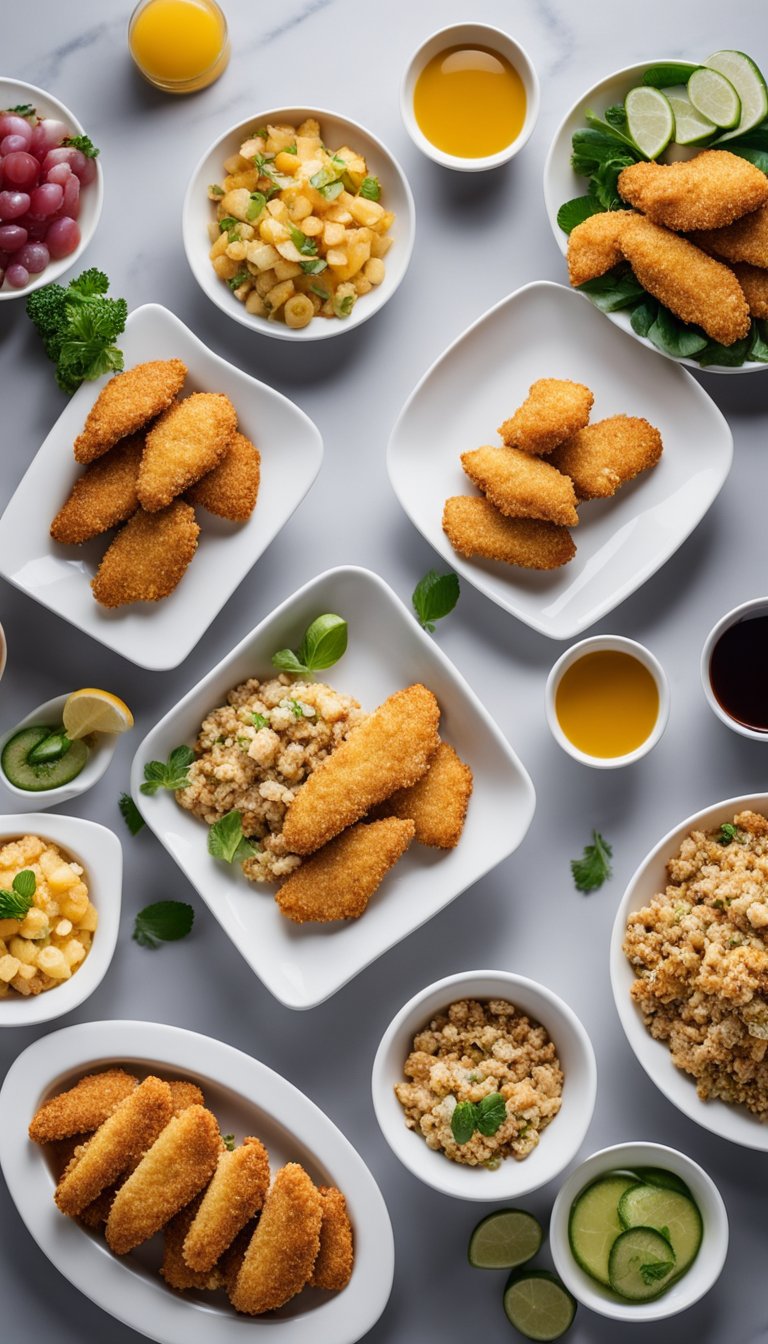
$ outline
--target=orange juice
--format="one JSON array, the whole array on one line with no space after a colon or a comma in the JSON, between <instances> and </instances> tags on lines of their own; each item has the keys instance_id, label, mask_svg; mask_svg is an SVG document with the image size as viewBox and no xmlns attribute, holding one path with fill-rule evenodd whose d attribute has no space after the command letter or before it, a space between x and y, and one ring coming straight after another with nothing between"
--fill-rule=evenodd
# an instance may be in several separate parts
<instances>
[{"instance_id":1,"label":"orange juice","mask_svg":"<svg viewBox=\"0 0 768 1344\"><path fill-rule=\"evenodd\" d=\"M659 692L653 675L638 659L624 652L608 649L585 654L566 669L558 685L555 698L555 712L563 734L584 754L600 758L618 757L631 753L643 744L653 731L659 712Z\"/></svg>"},{"instance_id":2,"label":"orange juice","mask_svg":"<svg viewBox=\"0 0 768 1344\"><path fill-rule=\"evenodd\" d=\"M144 0L133 13L129 28L129 46L134 60L144 76L157 87L169 92L192 92L206 87L219 77L229 61L229 45L225 18L218 6L211 0Z\"/></svg>"},{"instance_id":3,"label":"orange juice","mask_svg":"<svg viewBox=\"0 0 768 1344\"><path fill-rule=\"evenodd\" d=\"M522 131L526 113L526 94L520 75L502 54L481 48L454 47L439 52L427 62L416 81L413 105L415 118L422 132L435 147L455 157L478 158L496 154L511 144Z\"/></svg>"}]
</instances>

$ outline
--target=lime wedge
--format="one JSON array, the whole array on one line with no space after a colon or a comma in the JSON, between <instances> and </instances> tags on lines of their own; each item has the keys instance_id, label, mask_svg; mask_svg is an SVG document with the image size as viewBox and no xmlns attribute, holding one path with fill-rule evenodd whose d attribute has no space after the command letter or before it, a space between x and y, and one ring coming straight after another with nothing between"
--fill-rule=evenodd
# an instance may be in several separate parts
<instances>
[{"instance_id":1,"label":"lime wedge","mask_svg":"<svg viewBox=\"0 0 768 1344\"><path fill-rule=\"evenodd\" d=\"M724 141L744 133L758 124L768 116L768 91L764 77L754 62L742 52L731 50L723 50L715 53L705 62L706 66L716 71L729 80L739 96L741 104L741 114L738 123L733 130L719 138Z\"/></svg>"},{"instance_id":2,"label":"lime wedge","mask_svg":"<svg viewBox=\"0 0 768 1344\"><path fill-rule=\"evenodd\" d=\"M649 159L656 159L668 145L674 134L675 128L674 114L668 100L660 90L649 86L640 86L631 90L625 100L628 130L635 145Z\"/></svg>"},{"instance_id":3,"label":"lime wedge","mask_svg":"<svg viewBox=\"0 0 768 1344\"><path fill-rule=\"evenodd\" d=\"M738 94L732 83L716 70L706 67L702 67L691 76L687 86L689 99L697 111L720 128L728 129L736 127L740 120L741 112L741 102Z\"/></svg>"},{"instance_id":4,"label":"lime wedge","mask_svg":"<svg viewBox=\"0 0 768 1344\"><path fill-rule=\"evenodd\" d=\"M471 1235L468 1250L469 1263L474 1267L484 1269L509 1269L522 1265L535 1256L540 1248L543 1240L543 1231L537 1219L527 1212L519 1209L503 1209L489 1215L477 1225Z\"/></svg>"},{"instance_id":5,"label":"lime wedge","mask_svg":"<svg viewBox=\"0 0 768 1344\"><path fill-rule=\"evenodd\" d=\"M714 123L696 111L689 99L685 84L664 88L664 93L671 105L675 119L675 130L674 139L675 143L681 145L696 144L716 134L718 129Z\"/></svg>"},{"instance_id":6,"label":"lime wedge","mask_svg":"<svg viewBox=\"0 0 768 1344\"><path fill-rule=\"evenodd\" d=\"M503 1303L505 1312L510 1322L525 1338L535 1341L553 1341L558 1339L568 1330L575 1316L576 1302L560 1281L546 1271L529 1270L511 1276L505 1289Z\"/></svg>"}]
</instances>

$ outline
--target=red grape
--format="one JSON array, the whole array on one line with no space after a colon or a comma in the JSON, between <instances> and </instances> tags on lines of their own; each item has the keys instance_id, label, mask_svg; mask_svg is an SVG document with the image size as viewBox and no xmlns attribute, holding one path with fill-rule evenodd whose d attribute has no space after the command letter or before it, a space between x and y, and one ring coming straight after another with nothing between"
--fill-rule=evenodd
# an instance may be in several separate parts
<instances>
[{"instance_id":1,"label":"red grape","mask_svg":"<svg viewBox=\"0 0 768 1344\"><path fill-rule=\"evenodd\" d=\"M51 167L61 163L68 163L73 173L79 173L82 169L85 162L85 157L80 150L72 147L62 146L48 151L43 161L43 171L47 173Z\"/></svg>"},{"instance_id":2,"label":"red grape","mask_svg":"<svg viewBox=\"0 0 768 1344\"><path fill-rule=\"evenodd\" d=\"M50 218L38 219L33 219L28 215L23 218L22 225L27 229L29 241L43 241L46 237L50 222Z\"/></svg>"},{"instance_id":3,"label":"red grape","mask_svg":"<svg viewBox=\"0 0 768 1344\"><path fill-rule=\"evenodd\" d=\"M5 275L6 282L13 288L22 288L26 286L29 280L29 273L25 267L16 263L12 263L8 268Z\"/></svg>"},{"instance_id":4,"label":"red grape","mask_svg":"<svg viewBox=\"0 0 768 1344\"><path fill-rule=\"evenodd\" d=\"M27 213L30 207L30 195L25 192L10 190L0 191L0 219L7 220L15 220Z\"/></svg>"},{"instance_id":5,"label":"red grape","mask_svg":"<svg viewBox=\"0 0 768 1344\"><path fill-rule=\"evenodd\" d=\"M0 137L11 135L17 135L23 138L25 149L32 141L33 130L26 118L7 112L0 115Z\"/></svg>"},{"instance_id":6,"label":"red grape","mask_svg":"<svg viewBox=\"0 0 768 1344\"><path fill-rule=\"evenodd\" d=\"M30 151L38 157L42 159L48 151L59 146L69 133L68 127L61 121L51 118L43 120L33 129L30 146Z\"/></svg>"},{"instance_id":7,"label":"red grape","mask_svg":"<svg viewBox=\"0 0 768 1344\"><path fill-rule=\"evenodd\" d=\"M77 175L82 186L86 186L95 180L97 173L97 167L95 158L90 158L86 157L83 169Z\"/></svg>"},{"instance_id":8,"label":"red grape","mask_svg":"<svg viewBox=\"0 0 768 1344\"><path fill-rule=\"evenodd\" d=\"M47 171L46 177L47 181L59 184L63 187L70 176L72 171L68 163L60 163L55 165Z\"/></svg>"},{"instance_id":9,"label":"red grape","mask_svg":"<svg viewBox=\"0 0 768 1344\"><path fill-rule=\"evenodd\" d=\"M61 207L63 210L64 215L69 215L74 218L73 211L78 208L80 192L80 183L78 178L73 173L64 185Z\"/></svg>"},{"instance_id":10,"label":"red grape","mask_svg":"<svg viewBox=\"0 0 768 1344\"><path fill-rule=\"evenodd\" d=\"M0 249L10 253L15 252L27 243L28 235L27 229L17 224L5 224L0 227Z\"/></svg>"},{"instance_id":11,"label":"red grape","mask_svg":"<svg viewBox=\"0 0 768 1344\"><path fill-rule=\"evenodd\" d=\"M32 155L25 151L17 151L6 156L3 163L5 181L10 185L22 187L36 184L40 169L39 163Z\"/></svg>"},{"instance_id":12,"label":"red grape","mask_svg":"<svg viewBox=\"0 0 768 1344\"><path fill-rule=\"evenodd\" d=\"M33 214L45 218L55 213L62 205L64 198L65 191L63 187L55 183L48 182L34 189L30 196L30 209Z\"/></svg>"},{"instance_id":13,"label":"red grape","mask_svg":"<svg viewBox=\"0 0 768 1344\"><path fill-rule=\"evenodd\" d=\"M74 219L66 216L55 221L50 225L46 237L46 244L53 259L59 259L69 255L78 245L80 241L80 230Z\"/></svg>"},{"instance_id":14,"label":"red grape","mask_svg":"<svg viewBox=\"0 0 768 1344\"><path fill-rule=\"evenodd\" d=\"M28 143L23 137L16 135L7 135L0 140L0 154L6 155L12 153L20 151L25 151L28 147Z\"/></svg>"},{"instance_id":15,"label":"red grape","mask_svg":"<svg viewBox=\"0 0 768 1344\"><path fill-rule=\"evenodd\" d=\"M43 271L50 261L49 248L43 242L27 242L14 257L14 262L19 264L32 274L37 274Z\"/></svg>"}]
</instances>

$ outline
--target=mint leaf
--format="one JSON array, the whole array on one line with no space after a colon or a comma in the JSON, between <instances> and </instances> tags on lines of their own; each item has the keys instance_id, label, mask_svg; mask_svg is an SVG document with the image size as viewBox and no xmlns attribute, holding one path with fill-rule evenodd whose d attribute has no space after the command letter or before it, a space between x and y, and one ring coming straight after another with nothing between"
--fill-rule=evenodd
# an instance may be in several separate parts
<instances>
[{"instance_id":1,"label":"mint leaf","mask_svg":"<svg viewBox=\"0 0 768 1344\"><path fill-rule=\"evenodd\" d=\"M171 752L167 762L151 761L144 765L144 782L140 787L142 793L152 796L162 787L176 792L189 786L188 768L195 759L195 753L189 746L182 745Z\"/></svg>"},{"instance_id":2,"label":"mint leaf","mask_svg":"<svg viewBox=\"0 0 768 1344\"><path fill-rule=\"evenodd\" d=\"M454 609L460 594L460 587L457 575L451 571L441 575L431 569L419 582L413 592L412 601L419 623L431 634L434 630L436 621L442 619Z\"/></svg>"},{"instance_id":3,"label":"mint leaf","mask_svg":"<svg viewBox=\"0 0 768 1344\"><path fill-rule=\"evenodd\" d=\"M458 1102L451 1115L451 1129L453 1137L457 1144L464 1144L470 1140L476 1127L477 1113L475 1105L470 1101Z\"/></svg>"},{"instance_id":4,"label":"mint leaf","mask_svg":"<svg viewBox=\"0 0 768 1344\"><path fill-rule=\"evenodd\" d=\"M36 891L36 878L34 872L30 869L25 869L15 875L12 881L12 888L15 893L23 899L31 901Z\"/></svg>"},{"instance_id":5,"label":"mint leaf","mask_svg":"<svg viewBox=\"0 0 768 1344\"><path fill-rule=\"evenodd\" d=\"M165 900L148 905L136 915L132 938L142 946L153 949L157 948L162 941L176 941L188 935L194 922L194 912L192 907L188 904L172 900Z\"/></svg>"},{"instance_id":6,"label":"mint leaf","mask_svg":"<svg viewBox=\"0 0 768 1344\"><path fill-rule=\"evenodd\" d=\"M674 1261L656 1261L647 1263L640 1266L640 1273L644 1283L650 1285L667 1277L674 1267Z\"/></svg>"},{"instance_id":7,"label":"mint leaf","mask_svg":"<svg viewBox=\"0 0 768 1344\"><path fill-rule=\"evenodd\" d=\"M242 813L236 809L226 814L210 827L208 837L208 851L214 858L230 863L241 863L259 852L257 847L244 837L242 829Z\"/></svg>"},{"instance_id":8,"label":"mint leaf","mask_svg":"<svg viewBox=\"0 0 768 1344\"><path fill-rule=\"evenodd\" d=\"M480 1100L476 1107L477 1114L476 1125L480 1133L486 1137L494 1135L506 1118L506 1104L504 1098L498 1093L491 1093Z\"/></svg>"},{"instance_id":9,"label":"mint leaf","mask_svg":"<svg viewBox=\"0 0 768 1344\"><path fill-rule=\"evenodd\" d=\"M12 889L0 889L0 919L12 919L23 920L33 903L33 898L36 888L36 877L32 870L26 869L17 874L12 881Z\"/></svg>"},{"instance_id":10,"label":"mint leaf","mask_svg":"<svg viewBox=\"0 0 768 1344\"><path fill-rule=\"evenodd\" d=\"M126 793L122 793L119 799L118 806L121 814L131 834L135 836L145 826L145 822L132 797Z\"/></svg>"}]
</instances>

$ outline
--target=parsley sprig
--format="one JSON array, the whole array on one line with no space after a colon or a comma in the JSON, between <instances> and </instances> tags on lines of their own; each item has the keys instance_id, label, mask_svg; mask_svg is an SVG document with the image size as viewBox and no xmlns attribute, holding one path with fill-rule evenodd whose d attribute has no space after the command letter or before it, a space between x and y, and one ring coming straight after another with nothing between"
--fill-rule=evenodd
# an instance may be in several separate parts
<instances>
[{"instance_id":1,"label":"parsley sprig","mask_svg":"<svg viewBox=\"0 0 768 1344\"><path fill-rule=\"evenodd\" d=\"M294 674L306 674L328 669L339 661L346 651L348 640L348 623L339 615L328 613L318 617L309 626L297 651L286 648L275 653L272 658L272 665L279 669Z\"/></svg>"},{"instance_id":2,"label":"parsley sprig","mask_svg":"<svg viewBox=\"0 0 768 1344\"><path fill-rule=\"evenodd\" d=\"M457 1103L451 1117L451 1131L457 1144L462 1145L469 1142L476 1130L486 1137L494 1135L506 1118L506 1104L502 1094L495 1092L484 1097L477 1103L466 1101Z\"/></svg>"},{"instance_id":3,"label":"parsley sprig","mask_svg":"<svg viewBox=\"0 0 768 1344\"><path fill-rule=\"evenodd\" d=\"M241 863L259 853L258 847L244 836L242 828L242 813L235 809L226 814L210 827L208 837L208 852L215 858L231 864Z\"/></svg>"},{"instance_id":4,"label":"parsley sprig","mask_svg":"<svg viewBox=\"0 0 768 1344\"><path fill-rule=\"evenodd\" d=\"M189 747L184 745L176 748L170 753L167 762L151 761L144 765L144 781L140 787L143 794L153 796L161 789L168 789L174 792L189 787L188 769L195 759L195 752Z\"/></svg>"},{"instance_id":5,"label":"parsley sprig","mask_svg":"<svg viewBox=\"0 0 768 1344\"><path fill-rule=\"evenodd\" d=\"M571 861L571 869L576 889L586 893L596 890L612 875L611 859L612 855L612 847L596 829L592 831L593 842L585 846L582 857Z\"/></svg>"},{"instance_id":6,"label":"parsley sprig","mask_svg":"<svg viewBox=\"0 0 768 1344\"><path fill-rule=\"evenodd\" d=\"M744 838L742 832L733 823L723 823L720 827L719 833L716 838L718 843L722 846L727 846L735 842L741 842Z\"/></svg>"},{"instance_id":7,"label":"parsley sprig","mask_svg":"<svg viewBox=\"0 0 768 1344\"><path fill-rule=\"evenodd\" d=\"M143 947L155 949L164 941L177 941L187 936L192 928L194 920L194 910L189 904L173 900L166 900L147 905L136 916L132 938Z\"/></svg>"},{"instance_id":8,"label":"parsley sprig","mask_svg":"<svg viewBox=\"0 0 768 1344\"><path fill-rule=\"evenodd\" d=\"M63 142L64 146L74 148L80 150L86 158L94 158L98 156L100 152L99 148L95 146L90 138L86 135L79 135L65 138Z\"/></svg>"},{"instance_id":9,"label":"parsley sprig","mask_svg":"<svg viewBox=\"0 0 768 1344\"><path fill-rule=\"evenodd\" d=\"M30 869L25 869L15 875L12 881L11 889L0 889L0 919L10 919L23 920L33 903L33 897L36 890L36 878L34 872Z\"/></svg>"},{"instance_id":10,"label":"parsley sprig","mask_svg":"<svg viewBox=\"0 0 768 1344\"><path fill-rule=\"evenodd\" d=\"M453 610L460 596L460 588L458 576L451 571L444 574L439 574L431 569L417 584L412 595L412 603L421 626L430 633L434 632L436 621L442 619Z\"/></svg>"}]
</instances>

